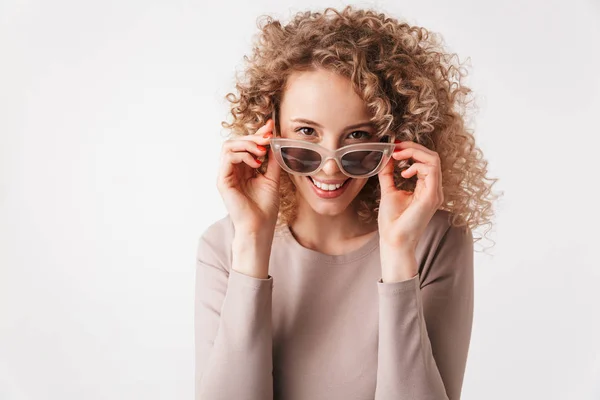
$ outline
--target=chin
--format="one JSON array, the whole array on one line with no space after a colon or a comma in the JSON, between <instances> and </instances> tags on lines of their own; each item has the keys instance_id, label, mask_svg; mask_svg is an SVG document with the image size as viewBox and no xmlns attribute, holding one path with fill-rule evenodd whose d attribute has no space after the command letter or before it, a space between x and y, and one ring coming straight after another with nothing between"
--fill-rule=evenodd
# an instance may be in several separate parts
<instances>
[{"instance_id":1,"label":"chin","mask_svg":"<svg viewBox=\"0 0 600 400\"><path fill-rule=\"evenodd\" d=\"M350 203L350 202L338 203L334 205L329 205L323 204L319 202L315 203L314 201L307 201L312 210L317 214L324 216L333 217L344 213Z\"/></svg>"}]
</instances>

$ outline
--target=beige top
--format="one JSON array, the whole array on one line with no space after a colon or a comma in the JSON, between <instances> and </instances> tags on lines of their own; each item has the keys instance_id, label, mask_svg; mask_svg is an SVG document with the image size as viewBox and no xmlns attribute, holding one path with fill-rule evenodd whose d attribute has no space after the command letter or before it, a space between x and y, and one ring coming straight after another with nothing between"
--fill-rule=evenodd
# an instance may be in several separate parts
<instances>
[{"instance_id":1,"label":"beige top","mask_svg":"<svg viewBox=\"0 0 600 400\"><path fill-rule=\"evenodd\" d=\"M470 229L449 227L448 212L439 210L432 218L417 247L418 274L414 278L399 282L382 283L378 232L367 243L345 255L328 255L300 246L288 228L275 232L267 279L254 278L231 269L231 245L235 229L228 215L214 223L201 235L197 251L195 305L195 399L212 400L274 399L291 400L404 400L460 399L472 328L474 281L473 254L473 237Z\"/></svg>"}]
</instances>

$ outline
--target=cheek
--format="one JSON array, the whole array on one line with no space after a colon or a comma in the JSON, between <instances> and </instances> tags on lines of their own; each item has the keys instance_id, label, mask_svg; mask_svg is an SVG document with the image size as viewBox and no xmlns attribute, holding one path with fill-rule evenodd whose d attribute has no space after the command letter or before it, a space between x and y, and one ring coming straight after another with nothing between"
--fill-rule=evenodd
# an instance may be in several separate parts
<instances>
[{"instance_id":1,"label":"cheek","mask_svg":"<svg viewBox=\"0 0 600 400\"><path fill-rule=\"evenodd\" d=\"M357 193L361 191L367 183L368 181L368 179L363 178L361 179L354 179L353 182L351 182L353 186L353 191L354 189Z\"/></svg>"},{"instance_id":2,"label":"cheek","mask_svg":"<svg viewBox=\"0 0 600 400\"><path fill-rule=\"evenodd\" d=\"M290 179L294 185L295 186L298 188L300 186L301 182L301 178L304 178L296 175L290 174L289 175Z\"/></svg>"},{"instance_id":3,"label":"cheek","mask_svg":"<svg viewBox=\"0 0 600 400\"><path fill-rule=\"evenodd\" d=\"M357 180L354 182L352 182L354 186L351 190L351 197L354 199L358 197L361 192L363 192L363 188L364 190L366 185L367 187L368 177L367 179L363 179ZM373 190L373 186L371 184L371 188L368 188L368 190Z\"/></svg>"},{"instance_id":4,"label":"cheek","mask_svg":"<svg viewBox=\"0 0 600 400\"><path fill-rule=\"evenodd\" d=\"M305 183L306 178L303 176L299 176L291 174L288 173L290 180L296 189L297 190L301 190L301 191L305 190L306 186L305 187L306 181Z\"/></svg>"}]
</instances>

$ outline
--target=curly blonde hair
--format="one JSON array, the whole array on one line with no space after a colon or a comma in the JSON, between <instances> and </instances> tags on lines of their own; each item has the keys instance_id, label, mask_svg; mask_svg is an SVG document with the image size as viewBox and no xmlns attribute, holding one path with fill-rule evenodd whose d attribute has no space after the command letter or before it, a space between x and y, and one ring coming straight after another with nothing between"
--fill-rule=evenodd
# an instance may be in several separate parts
<instances>
[{"instance_id":1,"label":"curly blonde hair","mask_svg":"<svg viewBox=\"0 0 600 400\"><path fill-rule=\"evenodd\" d=\"M440 208L449 212L449 223L456 226L467 226L471 229L483 225L491 226L493 196L490 189L497 179L486 179L487 165L471 131L466 126L468 107L474 103L467 97L473 92L460 81L467 74L455 60L457 54L449 54L443 50L443 39L422 27L414 26L370 9L357 9L347 5L341 12L329 6L322 12L311 11L299 12L285 26L270 16L259 16L258 25L260 31L251 57L245 56L246 67L241 78L236 76L236 88L240 96L229 92L225 97L231 104L232 123L222 122L223 127L231 130L230 137L253 134L278 110L287 78L294 72L321 68L330 70L350 79L355 91L364 101L373 116L372 120L381 136L389 129L396 132L396 137L418 143L438 153L441 160L444 202ZM360 221L367 223L377 219L380 197L380 188L377 175L370 177L352 204ZM281 173L280 208L277 227L292 223L296 217L296 189L287 173ZM406 180L399 173L410 165L409 160L395 168L394 177L397 188L413 191L417 180L416 175ZM265 162L256 173L264 173Z\"/></svg>"}]
</instances>

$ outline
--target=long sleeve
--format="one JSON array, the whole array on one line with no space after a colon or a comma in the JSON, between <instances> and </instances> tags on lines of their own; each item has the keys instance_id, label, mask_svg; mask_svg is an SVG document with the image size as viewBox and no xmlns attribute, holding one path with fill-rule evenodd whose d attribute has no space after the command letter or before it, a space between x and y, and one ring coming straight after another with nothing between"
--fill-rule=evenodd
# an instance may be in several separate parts
<instances>
[{"instance_id":1,"label":"long sleeve","mask_svg":"<svg viewBox=\"0 0 600 400\"><path fill-rule=\"evenodd\" d=\"M221 223L211 226L200 238L197 252L195 298L195 400L232 400L267 400L273 398L272 326L271 327L273 278L270 274L267 279L254 278L231 269L231 225Z\"/></svg>"},{"instance_id":2,"label":"long sleeve","mask_svg":"<svg viewBox=\"0 0 600 400\"><path fill-rule=\"evenodd\" d=\"M375 400L460 400L472 329L474 282L472 233L470 228L450 226L443 235L435 251L420 268L416 276L405 281L385 283L381 279L377 282L379 297L379 338L377 382Z\"/></svg>"}]
</instances>

